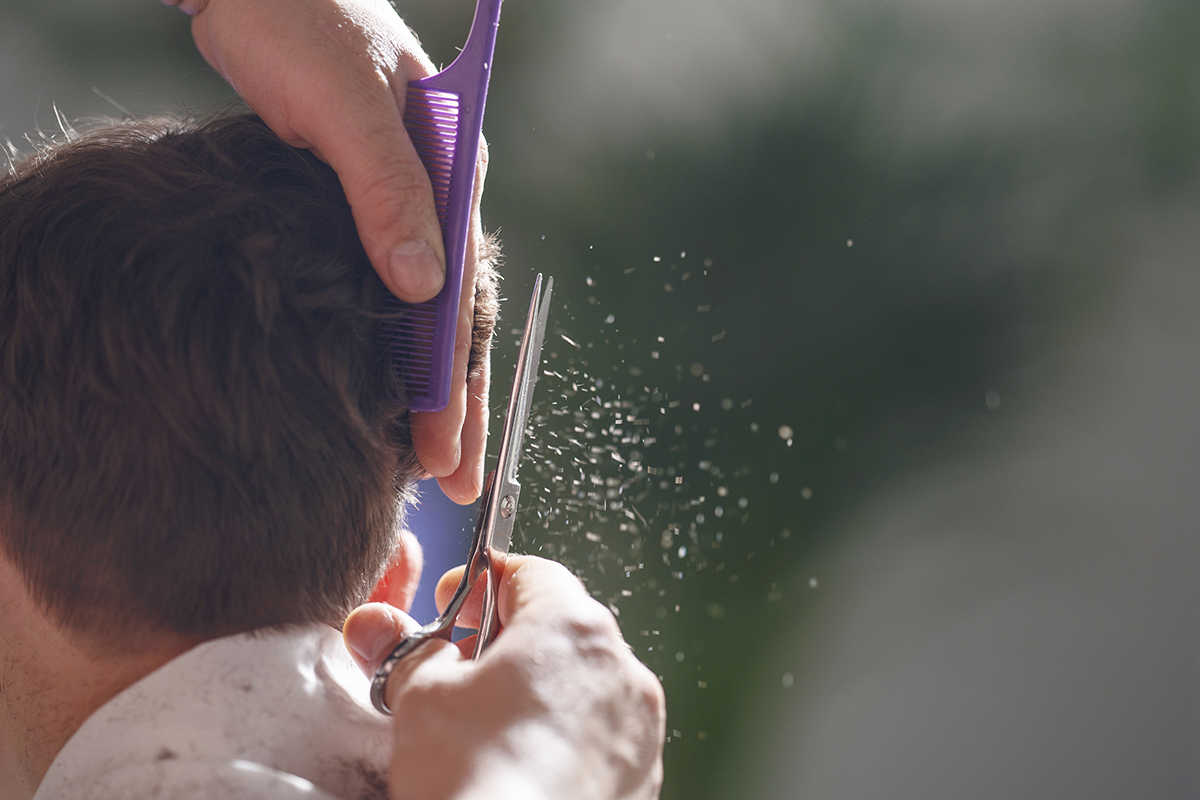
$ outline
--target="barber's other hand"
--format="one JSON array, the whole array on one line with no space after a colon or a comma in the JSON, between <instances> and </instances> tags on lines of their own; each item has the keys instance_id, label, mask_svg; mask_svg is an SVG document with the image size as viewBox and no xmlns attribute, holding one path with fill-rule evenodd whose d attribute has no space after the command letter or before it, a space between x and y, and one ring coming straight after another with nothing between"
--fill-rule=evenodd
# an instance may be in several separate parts
<instances>
[{"instance_id":1,"label":"barber's other hand","mask_svg":"<svg viewBox=\"0 0 1200 800\"><path fill-rule=\"evenodd\" d=\"M408 81L433 74L433 66L414 36L386 0L160 0L193 16L192 31L198 50L278 136L293 146L308 148L336 170L352 209L363 247L384 283L402 300L419 303L437 295L445 278L445 254L429 178L401 122ZM426 471L437 477L447 495L459 503L472 502L481 491L487 420L487 372L467 387L466 378L475 282L475 246L469 242L450 404L443 412L413 415L413 434L416 453ZM486 160L483 156L478 173L473 243L479 243L478 203Z\"/></svg>"},{"instance_id":2,"label":"barber's other hand","mask_svg":"<svg viewBox=\"0 0 1200 800\"><path fill-rule=\"evenodd\" d=\"M386 694L396 719L392 771L392 797L420 800L521 798L535 800L656 798L661 784L665 709L663 692L655 676L634 657L609 611L588 596L580 583L561 565L535 557L510 556L501 585L499 610L503 631L478 662L471 662L461 647L436 640L423 645L391 674ZM345 640L364 672L371 675L403 635L418 626L402 612L380 603L357 608L344 625ZM457 583L457 569L439 582L438 603L443 606ZM469 625L478 621L478 598L460 620Z\"/></svg>"}]
</instances>

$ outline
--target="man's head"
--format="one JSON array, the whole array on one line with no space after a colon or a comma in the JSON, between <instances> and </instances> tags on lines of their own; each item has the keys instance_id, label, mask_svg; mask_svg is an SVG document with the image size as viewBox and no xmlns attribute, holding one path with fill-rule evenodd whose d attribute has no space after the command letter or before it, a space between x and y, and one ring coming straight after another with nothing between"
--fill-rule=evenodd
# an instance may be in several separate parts
<instances>
[{"instance_id":1,"label":"man's head","mask_svg":"<svg viewBox=\"0 0 1200 800\"><path fill-rule=\"evenodd\" d=\"M375 336L386 290L365 258L336 175L310 154L286 146L254 117L224 117L201 123L133 122L101 129L37 155L0 182L0 551L23 575L32 596L66 629L100 640L145 628L207 638L255 628L319 621L337 622L366 596L394 550L405 494L420 471L408 439L407 411L395 401L403 392ZM481 263L474 356L485 356L496 307L492 273Z\"/></svg>"}]
</instances>

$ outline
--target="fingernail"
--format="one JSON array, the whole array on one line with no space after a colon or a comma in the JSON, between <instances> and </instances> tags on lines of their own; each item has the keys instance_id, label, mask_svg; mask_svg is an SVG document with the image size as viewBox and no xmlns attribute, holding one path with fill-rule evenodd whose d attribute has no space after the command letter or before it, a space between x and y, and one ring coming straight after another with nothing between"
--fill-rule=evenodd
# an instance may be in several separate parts
<instances>
[{"instance_id":1,"label":"fingernail","mask_svg":"<svg viewBox=\"0 0 1200 800\"><path fill-rule=\"evenodd\" d=\"M426 240L415 240L400 244L390 253L389 270L393 290L403 299L409 302L422 302L436 296L444 283L445 271L435 252Z\"/></svg>"},{"instance_id":2,"label":"fingernail","mask_svg":"<svg viewBox=\"0 0 1200 800\"><path fill-rule=\"evenodd\" d=\"M344 628L344 639L347 646L368 664L375 665L382 661L390 650L399 640L398 627L385 616L373 614L365 616L353 613Z\"/></svg>"}]
</instances>

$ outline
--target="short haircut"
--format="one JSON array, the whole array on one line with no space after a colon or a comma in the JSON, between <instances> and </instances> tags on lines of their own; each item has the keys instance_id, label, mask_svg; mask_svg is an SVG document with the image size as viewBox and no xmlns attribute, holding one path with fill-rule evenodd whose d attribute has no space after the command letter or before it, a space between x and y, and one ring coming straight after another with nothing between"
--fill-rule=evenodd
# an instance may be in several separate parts
<instances>
[{"instance_id":1,"label":"short haircut","mask_svg":"<svg viewBox=\"0 0 1200 800\"><path fill-rule=\"evenodd\" d=\"M238 115L202 120L145 120L114 123L45 148L0 179L0 548L23 576L32 595L65 628L102 642L149 628L211 638L248 630L323 621L337 624L366 597L394 552L409 488L421 472L412 449L402 388L375 334L387 292L364 253L337 176L309 152L285 145L256 116ZM472 370L486 354L495 318L494 242L488 240L478 283Z\"/></svg>"}]
</instances>

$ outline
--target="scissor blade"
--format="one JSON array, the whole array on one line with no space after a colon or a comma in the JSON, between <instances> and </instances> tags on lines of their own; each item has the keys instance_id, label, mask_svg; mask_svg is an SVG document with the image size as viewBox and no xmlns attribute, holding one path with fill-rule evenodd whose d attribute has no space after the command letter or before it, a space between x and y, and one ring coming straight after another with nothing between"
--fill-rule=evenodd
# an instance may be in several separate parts
<instances>
[{"instance_id":1,"label":"scissor blade","mask_svg":"<svg viewBox=\"0 0 1200 800\"><path fill-rule=\"evenodd\" d=\"M522 453L524 436L532 408L532 394L539 370L553 282L552 278L547 280L545 292L541 292L542 280L540 273L536 280L524 331L519 350L516 370L500 443L499 461L492 487L491 499L495 508L493 528L489 543L492 552L507 553L510 544L520 490L517 474Z\"/></svg>"},{"instance_id":2,"label":"scissor blade","mask_svg":"<svg viewBox=\"0 0 1200 800\"><path fill-rule=\"evenodd\" d=\"M487 588L481 603L479 628L473 657L478 659L496 636L499 626L497 610L499 584L504 561L510 545L520 491L516 476L520 460L524 435L532 408L532 394L540 364L553 280L548 278L545 293L541 293L542 277L538 274L518 356L517 367L500 443L499 464L486 481L478 520L464 575L448 607L438 619L401 643L384 662L375 675L371 687L371 699L377 709L390 714L383 696L388 677L398 662L429 638L448 638L460 611L477 580L485 577Z\"/></svg>"},{"instance_id":3,"label":"scissor blade","mask_svg":"<svg viewBox=\"0 0 1200 800\"><path fill-rule=\"evenodd\" d=\"M515 408L510 404L510 412L514 417L511 429L512 446L506 454L507 460L502 463L510 480L515 481L523 448L523 441L531 412L533 392L538 376L549 309L549 302L553 286L553 278L548 278L544 295L538 298L539 281L535 286L535 292L528 317L520 355L521 361L514 382ZM510 429L506 423L506 433Z\"/></svg>"}]
</instances>

